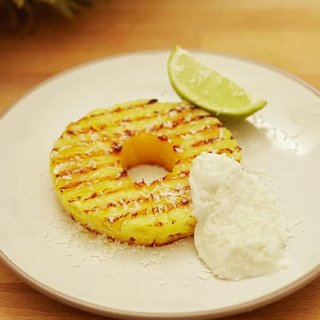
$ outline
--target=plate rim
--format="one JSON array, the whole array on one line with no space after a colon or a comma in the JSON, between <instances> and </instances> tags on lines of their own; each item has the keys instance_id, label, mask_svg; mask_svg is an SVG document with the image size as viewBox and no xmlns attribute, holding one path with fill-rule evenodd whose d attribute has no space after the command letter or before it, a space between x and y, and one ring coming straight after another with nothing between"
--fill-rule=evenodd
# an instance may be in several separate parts
<instances>
[{"instance_id":1,"label":"plate rim","mask_svg":"<svg viewBox=\"0 0 320 320\"><path fill-rule=\"evenodd\" d=\"M159 313L154 312L127 311L103 306L73 297L48 286L35 279L17 265L0 249L0 261L21 279L33 288L55 300L70 306L95 314L126 319L145 319L149 318L156 319L205 319L209 318L213 319L251 311L279 300L299 290L320 276L320 263L311 270L294 281L275 291L263 296L250 301L234 305L216 309L200 311ZM38 83L19 97L0 113L0 121L2 121L13 108L31 94L52 81L85 67L101 62L115 59L142 55L143 54L169 54L171 49L159 49L157 50L147 50L123 52L93 59L87 61L70 67ZM190 48L187 50L193 53L213 55L232 59L245 62L271 70L284 76L303 86L320 98L320 91L315 87L304 80L293 74L270 64L253 59L239 56L235 54Z\"/></svg>"},{"instance_id":2,"label":"plate rim","mask_svg":"<svg viewBox=\"0 0 320 320\"><path fill-rule=\"evenodd\" d=\"M222 317L230 316L251 311L270 304L279 300L297 291L313 281L320 275L320 262L316 267L306 274L297 279L293 282L276 291L250 301L234 305L235 306L229 307L219 308L215 310L209 310L189 312L173 312L165 313L151 312L129 311L102 306L92 303L70 296L48 286L43 284L25 272L18 266L0 251L0 260L21 279L34 289L57 301L75 308L98 315L109 316L124 319L209 319L216 319Z\"/></svg>"}]
</instances>

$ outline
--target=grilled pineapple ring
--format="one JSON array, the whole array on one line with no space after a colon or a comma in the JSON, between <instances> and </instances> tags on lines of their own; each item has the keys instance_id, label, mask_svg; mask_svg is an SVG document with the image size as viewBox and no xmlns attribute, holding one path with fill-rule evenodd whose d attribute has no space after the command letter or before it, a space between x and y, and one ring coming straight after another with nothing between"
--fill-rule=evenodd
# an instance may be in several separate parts
<instances>
[{"instance_id":1,"label":"grilled pineapple ring","mask_svg":"<svg viewBox=\"0 0 320 320\"><path fill-rule=\"evenodd\" d=\"M50 169L57 195L65 210L82 225L91 230L122 242L135 243L143 245L163 245L193 234L196 221L191 213L188 175L192 160L203 151L225 153L237 160L241 160L240 149L237 142L219 120L208 113L186 102L172 103L160 103L155 100L140 100L114 106L113 108L95 110L76 122L69 124L55 144L50 156ZM155 181L149 185L144 182L133 182L127 175L127 168L144 163L161 165L170 172L160 181Z\"/></svg>"}]
</instances>

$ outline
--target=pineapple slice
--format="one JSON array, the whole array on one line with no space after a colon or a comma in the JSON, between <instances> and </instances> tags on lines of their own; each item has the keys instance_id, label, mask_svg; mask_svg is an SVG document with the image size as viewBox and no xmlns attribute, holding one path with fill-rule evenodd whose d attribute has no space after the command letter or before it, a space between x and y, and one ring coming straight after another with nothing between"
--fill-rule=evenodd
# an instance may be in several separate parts
<instances>
[{"instance_id":1,"label":"pineapple slice","mask_svg":"<svg viewBox=\"0 0 320 320\"><path fill-rule=\"evenodd\" d=\"M241 157L240 148L237 142L219 120L205 111L185 102L173 103L161 103L156 100L140 100L118 105L108 109L98 109L88 114L77 122L69 124L55 144L50 156L50 169L56 192L63 207L76 220L88 229L123 242L145 245L161 245L170 243L178 239L193 235L196 221L191 212L190 201L190 188L188 182L189 171L193 159L202 152L212 152L225 153L239 162ZM156 164L164 167L169 172L162 180L147 184L143 181L134 183L127 175L127 169L140 164Z\"/></svg>"}]
</instances>

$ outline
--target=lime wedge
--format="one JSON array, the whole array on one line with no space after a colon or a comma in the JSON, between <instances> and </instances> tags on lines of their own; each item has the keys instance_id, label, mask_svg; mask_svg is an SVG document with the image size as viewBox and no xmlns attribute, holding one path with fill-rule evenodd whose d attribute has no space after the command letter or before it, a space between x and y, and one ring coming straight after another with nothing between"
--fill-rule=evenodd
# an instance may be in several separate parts
<instances>
[{"instance_id":1,"label":"lime wedge","mask_svg":"<svg viewBox=\"0 0 320 320\"><path fill-rule=\"evenodd\" d=\"M261 100L254 97L248 93L234 82L198 61L185 50L177 46L172 51L168 61L168 70L169 78L174 89L181 98L190 102L216 115L226 119L231 118L235 119L240 118L244 118L252 114L262 108L266 105L266 101Z\"/></svg>"}]
</instances>

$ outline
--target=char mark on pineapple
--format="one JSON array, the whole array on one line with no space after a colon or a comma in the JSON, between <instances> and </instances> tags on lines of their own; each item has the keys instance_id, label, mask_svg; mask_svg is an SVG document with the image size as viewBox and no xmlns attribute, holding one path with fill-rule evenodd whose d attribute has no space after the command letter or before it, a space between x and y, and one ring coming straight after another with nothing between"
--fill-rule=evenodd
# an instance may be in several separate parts
<instances>
[{"instance_id":1,"label":"char mark on pineapple","mask_svg":"<svg viewBox=\"0 0 320 320\"><path fill-rule=\"evenodd\" d=\"M156 99L150 99L146 104L148 105L153 104L158 102L158 100Z\"/></svg>"},{"instance_id":2,"label":"char mark on pineapple","mask_svg":"<svg viewBox=\"0 0 320 320\"><path fill-rule=\"evenodd\" d=\"M192 147L196 147L205 145L210 144L216 141L220 140L220 138L218 137L213 137L215 138L210 138L203 140L198 141L193 144L192 143Z\"/></svg>"},{"instance_id":3,"label":"char mark on pineapple","mask_svg":"<svg viewBox=\"0 0 320 320\"><path fill-rule=\"evenodd\" d=\"M113 142L111 146L110 151L112 153L117 153L121 152L122 148L122 144L121 144L117 142Z\"/></svg>"}]
</instances>

